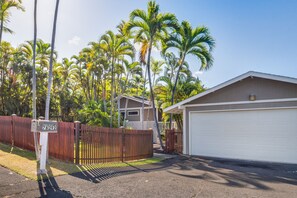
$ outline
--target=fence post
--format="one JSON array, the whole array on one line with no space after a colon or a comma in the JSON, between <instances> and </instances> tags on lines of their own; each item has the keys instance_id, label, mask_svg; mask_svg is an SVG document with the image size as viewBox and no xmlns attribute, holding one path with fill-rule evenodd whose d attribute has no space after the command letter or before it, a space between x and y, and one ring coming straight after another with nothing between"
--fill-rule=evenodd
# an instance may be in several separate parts
<instances>
[{"instance_id":1,"label":"fence post","mask_svg":"<svg viewBox=\"0 0 297 198\"><path fill-rule=\"evenodd\" d=\"M124 138L125 134L125 128L123 127L119 127L122 128L122 141L121 156L121 161L124 162L124 158L125 146L125 136Z\"/></svg>"},{"instance_id":2,"label":"fence post","mask_svg":"<svg viewBox=\"0 0 297 198\"><path fill-rule=\"evenodd\" d=\"M15 128L15 119L14 119L16 116L16 114L12 114L11 117L11 145L14 146L14 142Z\"/></svg>"},{"instance_id":3,"label":"fence post","mask_svg":"<svg viewBox=\"0 0 297 198\"><path fill-rule=\"evenodd\" d=\"M79 153L80 149L79 150L80 146L79 138L80 134L80 121L75 121L74 123L75 127L74 125L75 129L75 146L76 144L75 149L75 164L79 164L79 157L80 157Z\"/></svg>"}]
</instances>

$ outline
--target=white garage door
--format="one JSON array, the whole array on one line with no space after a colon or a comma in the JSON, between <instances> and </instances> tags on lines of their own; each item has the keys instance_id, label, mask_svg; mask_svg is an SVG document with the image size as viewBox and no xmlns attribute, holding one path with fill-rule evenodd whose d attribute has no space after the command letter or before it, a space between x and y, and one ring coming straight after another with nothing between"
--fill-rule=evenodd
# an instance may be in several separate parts
<instances>
[{"instance_id":1,"label":"white garage door","mask_svg":"<svg viewBox=\"0 0 297 198\"><path fill-rule=\"evenodd\" d=\"M190 154L195 155L216 157L265 161L278 162L297 163L297 109L280 109L278 110L255 110L249 111L217 112L207 112L202 113L194 112L190 112L190 148Z\"/></svg>"}]
</instances>

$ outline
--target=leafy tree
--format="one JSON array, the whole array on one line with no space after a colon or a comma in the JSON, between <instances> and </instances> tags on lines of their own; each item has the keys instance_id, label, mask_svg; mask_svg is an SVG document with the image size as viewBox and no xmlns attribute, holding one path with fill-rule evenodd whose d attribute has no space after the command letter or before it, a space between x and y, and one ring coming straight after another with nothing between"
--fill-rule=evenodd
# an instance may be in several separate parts
<instances>
[{"instance_id":1,"label":"leafy tree","mask_svg":"<svg viewBox=\"0 0 297 198\"><path fill-rule=\"evenodd\" d=\"M119 37L116 35L111 31L107 31L106 34L103 35L100 40L100 45L102 49L106 52L108 57L110 57L111 69L111 97L110 101L111 105L110 114L110 119L111 119L110 123L112 126L113 118L113 114L114 94L114 71L116 62L120 57L125 55L130 57L133 58L134 54L134 48L131 43L129 43L127 39L124 37Z\"/></svg>"},{"instance_id":2,"label":"leafy tree","mask_svg":"<svg viewBox=\"0 0 297 198\"><path fill-rule=\"evenodd\" d=\"M148 4L147 11L143 10L137 9L131 12L130 17L130 21L125 25L124 30L129 31L133 29L137 29L136 36L136 40L140 40L143 41L143 48L145 48L144 53L142 51L141 62L144 62L144 55L147 51L147 60L146 64L147 66L149 83L151 99L152 104L155 123L159 138L160 142L162 148L164 148L159 128L157 119L155 101L152 84L150 63L151 59L151 53L154 42L155 43L166 35L168 35L168 30L177 27L177 20L174 14L168 13L160 13L159 5L154 1L149 1Z\"/></svg>"},{"instance_id":3,"label":"leafy tree","mask_svg":"<svg viewBox=\"0 0 297 198\"><path fill-rule=\"evenodd\" d=\"M211 36L207 27L202 26L200 27L192 28L189 22L183 21L180 27L175 34L170 34L166 40L165 40L163 49L163 53L170 48L176 48L179 53L179 65L172 92L171 100L171 104L174 105L174 97L176 90L177 82L178 84L179 73L186 58L186 56L190 54L193 55L199 59L201 63L200 70L207 70L212 66L213 62L213 58L211 52L215 44L214 40ZM170 124L172 121L172 117L171 115Z\"/></svg>"},{"instance_id":4,"label":"leafy tree","mask_svg":"<svg viewBox=\"0 0 297 198\"><path fill-rule=\"evenodd\" d=\"M9 21L9 18L11 14L10 11L13 8L19 9L20 10L25 11L24 7L22 5L22 1L20 0L0 0L0 44L2 41L2 36L3 32L13 33L13 31L6 26Z\"/></svg>"}]
</instances>

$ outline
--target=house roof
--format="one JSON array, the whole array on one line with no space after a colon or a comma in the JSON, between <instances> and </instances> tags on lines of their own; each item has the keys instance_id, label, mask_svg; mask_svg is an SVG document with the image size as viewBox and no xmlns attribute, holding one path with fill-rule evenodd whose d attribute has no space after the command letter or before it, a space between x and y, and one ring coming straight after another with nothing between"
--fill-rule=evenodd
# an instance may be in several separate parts
<instances>
[{"instance_id":1,"label":"house roof","mask_svg":"<svg viewBox=\"0 0 297 198\"><path fill-rule=\"evenodd\" d=\"M248 72L243 74L218 85L207 90L201 93L191 97L176 104L166 108L164 111L166 113L181 113L182 111L182 106L194 100L199 98L216 91L232 84L242 80L249 77L256 77L261 78L278 81L290 83L297 84L297 79L295 78L282 76L264 73L252 71L250 71Z\"/></svg>"},{"instance_id":2,"label":"house roof","mask_svg":"<svg viewBox=\"0 0 297 198\"><path fill-rule=\"evenodd\" d=\"M149 105L150 105L150 101L148 101L148 100L144 98L144 99L143 101L142 97L138 97L125 95L121 95L120 94L119 99L126 98L130 100L132 100L140 103L144 102L144 104ZM114 99L116 100L119 98L117 97Z\"/></svg>"}]
</instances>

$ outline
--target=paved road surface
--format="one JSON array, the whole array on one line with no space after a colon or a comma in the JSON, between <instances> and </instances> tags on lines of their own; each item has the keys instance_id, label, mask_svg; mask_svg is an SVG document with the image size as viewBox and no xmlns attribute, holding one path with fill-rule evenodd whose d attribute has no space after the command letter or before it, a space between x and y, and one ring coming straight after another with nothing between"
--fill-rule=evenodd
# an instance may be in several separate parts
<instances>
[{"instance_id":1,"label":"paved road surface","mask_svg":"<svg viewBox=\"0 0 297 198\"><path fill-rule=\"evenodd\" d=\"M71 175L60 176L52 179L39 182L29 180L24 177L12 172L0 166L0 197L38 197L42 196L55 197L159 197L260 197L282 197L286 198L291 197L297 197L297 165L285 165L236 161L232 161L192 158L178 157L158 164L136 167L114 168L103 168L88 172Z\"/></svg>"}]
</instances>

